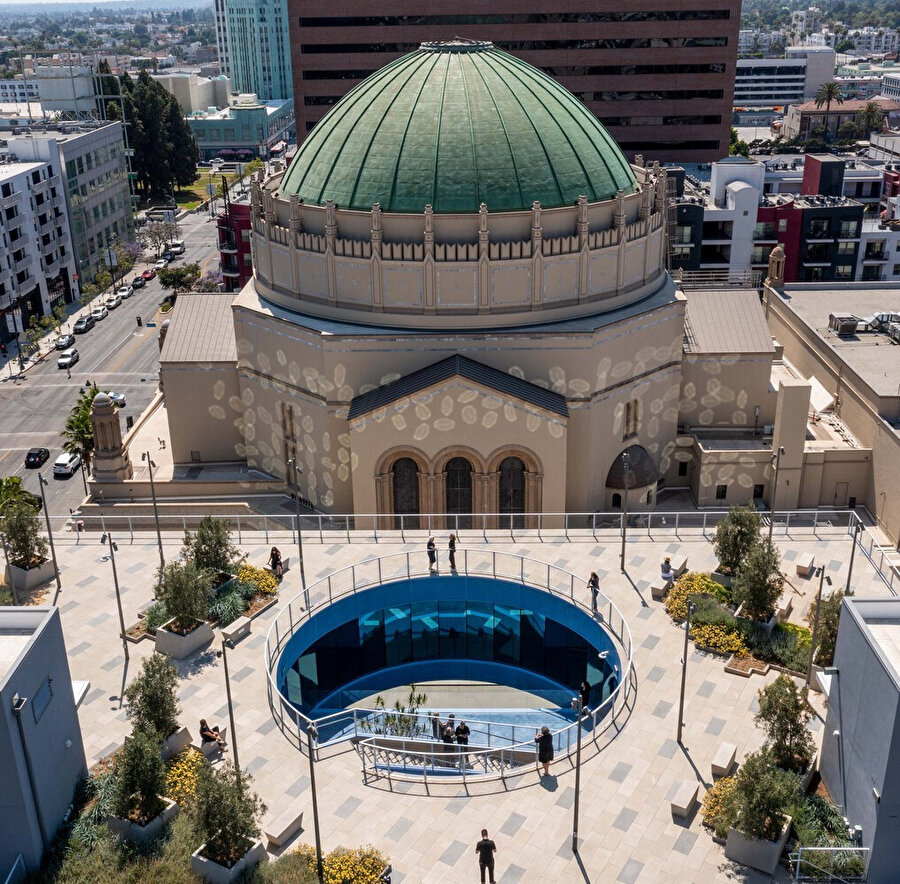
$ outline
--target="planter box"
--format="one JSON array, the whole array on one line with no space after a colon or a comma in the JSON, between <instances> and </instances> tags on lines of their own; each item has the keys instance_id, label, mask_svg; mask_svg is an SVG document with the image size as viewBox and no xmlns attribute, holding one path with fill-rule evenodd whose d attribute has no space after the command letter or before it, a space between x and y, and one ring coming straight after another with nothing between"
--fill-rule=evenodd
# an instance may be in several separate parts
<instances>
[{"instance_id":1,"label":"planter box","mask_svg":"<svg viewBox=\"0 0 900 884\"><path fill-rule=\"evenodd\" d=\"M174 621L170 620L156 631L155 641L157 651L161 653L166 654L174 659L182 659L191 655L212 641L214 637L212 628L208 623L203 622L191 632L184 636L168 631L167 627Z\"/></svg>"},{"instance_id":2,"label":"planter box","mask_svg":"<svg viewBox=\"0 0 900 884\"><path fill-rule=\"evenodd\" d=\"M111 834L130 842L143 844L157 838L164 827L173 820L179 814L179 807L175 802L160 795L166 806L163 811L143 826L122 818L112 817L108 820L108 828Z\"/></svg>"},{"instance_id":3,"label":"planter box","mask_svg":"<svg viewBox=\"0 0 900 884\"><path fill-rule=\"evenodd\" d=\"M714 571L709 575L713 581L731 589L733 583L733 577L718 571Z\"/></svg>"},{"instance_id":4,"label":"planter box","mask_svg":"<svg viewBox=\"0 0 900 884\"><path fill-rule=\"evenodd\" d=\"M205 844L191 855L191 871L209 884L229 884L239 879L242 874L262 863L268 861L268 855L261 841L257 840L238 862L233 867L229 869L201 856Z\"/></svg>"},{"instance_id":5,"label":"planter box","mask_svg":"<svg viewBox=\"0 0 900 884\"><path fill-rule=\"evenodd\" d=\"M807 793L814 777L818 769L818 755L815 755L810 764L807 771L802 775L801 786L801 790L803 794Z\"/></svg>"},{"instance_id":6,"label":"planter box","mask_svg":"<svg viewBox=\"0 0 900 884\"><path fill-rule=\"evenodd\" d=\"M735 829L730 829L725 843L725 854L727 858L763 872L772 875L776 869L787 840L791 825L792 819L788 816L778 839L774 841L750 838L746 837Z\"/></svg>"},{"instance_id":7,"label":"planter box","mask_svg":"<svg viewBox=\"0 0 900 884\"><path fill-rule=\"evenodd\" d=\"M26 592L55 578L55 571L52 560L47 560L38 565L27 569L12 565L7 566L5 577L6 583L17 592Z\"/></svg>"},{"instance_id":8,"label":"planter box","mask_svg":"<svg viewBox=\"0 0 900 884\"><path fill-rule=\"evenodd\" d=\"M177 730L163 741L161 749L161 756L163 761L166 761L180 753L191 744L191 736L186 726Z\"/></svg>"}]
</instances>

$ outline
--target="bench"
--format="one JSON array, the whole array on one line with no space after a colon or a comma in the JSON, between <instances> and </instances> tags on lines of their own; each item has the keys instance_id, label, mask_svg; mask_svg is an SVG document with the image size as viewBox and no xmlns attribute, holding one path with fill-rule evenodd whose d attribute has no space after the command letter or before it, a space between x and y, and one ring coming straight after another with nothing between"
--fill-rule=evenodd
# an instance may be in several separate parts
<instances>
[{"instance_id":1,"label":"bench","mask_svg":"<svg viewBox=\"0 0 900 884\"><path fill-rule=\"evenodd\" d=\"M802 553L797 556L795 563L796 567L796 574L799 576L809 576L812 574L814 567L814 555L811 553Z\"/></svg>"},{"instance_id":2,"label":"bench","mask_svg":"<svg viewBox=\"0 0 900 884\"><path fill-rule=\"evenodd\" d=\"M204 756L208 758L220 752L221 751L217 742L215 741L208 741L204 742L201 738L200 748ZM221 739L227 742L227 726L220 728L219 734Z\"/></svg>"},{"instance_id":3,"label":"bench","mask_svg":"<svg viewBox=\"0 0 900 884\"><path fill-rule=\"evenodd\" d=\"M286 574L290 569L290 557L288 556L283 558L281 562L282 570L282 575ZM267 570L274 574L274 569L267 566Z\"/></svg>"},{"instance_id":4,"label":"bench","mask_svg":"<svg viewBox=\"0 0 900 884\"><path fill-rule=\"evenodd\" d=\"M688 568L688 560L686 555L675 555L670 557L670 561L674 574L676 578L680 576L686 572Z\"/></svg>"},{"instance_id":5,"label":"bench","mask_svg":"<svg viewBox=\"0 0 900 884\"><path fill-rule=\"evenodd\" d=\"M687 780L682 782L671 802L671 810L673 815L678 817L685 818L690 817L697 803L697 799L699 788L699 784L694 780Z\"/></svg>"},{"instance_id":6,"label":"bench","mask_svg":"<svg viewBox=\"0 0 900 884\"><path fill-rule=\"evenodd\" d=\"M296 808L289 808L263 825L263 830L270 846L281 847L296 833L302 828L303 811L297 813Z\"/></svg>"},{"instance_id":7,"label":"bench","mask_svg":"<svg viewBox=\"0 0 900 884\"><path fill-rule=\"evenodd\" d=\"M226 640L235 643L250 634L252 622L250 618L243 616L238 618L230 624L221 629L222 635Z\"/></svg>"},{"instance_id":8,"label":"bench","mask_svg":"<svg viewBox=\"0 0 900 884\"><path fill-rule=\"evenodd\" d=\"M668 593L673 583L665 581L660 577L655 580L651 585L651 595L654 600L663 601Z\"/></svg>"},{"instance_id":9,"label":"bench","mask_svg":"<svg viewBox=\"0 0 900 884\"><path fill-rule=\"evenodd\" d=\"M778 623L787 620L792 610L793 602L793 594L791 590L785 590L779 597L776 604L776 612Z\"/></svg>"},{"instance_id":10,"label":"bench","mask_svg":"<svg viewBox=\"0 0 900 884\"><path fill-rule=\"evenodd\" d=\"M736 755L736 745L725 742L720 745L711 763L712 778L728 776L734 766Z\"/></svg>"}]
</instances>

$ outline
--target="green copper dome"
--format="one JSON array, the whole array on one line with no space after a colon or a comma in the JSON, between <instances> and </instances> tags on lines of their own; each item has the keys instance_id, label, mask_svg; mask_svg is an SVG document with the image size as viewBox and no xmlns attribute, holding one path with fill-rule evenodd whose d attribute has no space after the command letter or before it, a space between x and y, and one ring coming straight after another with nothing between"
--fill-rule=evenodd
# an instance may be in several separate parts
<instances>
[{"instance_id":1,"label":"green copper dome","mask_svg":"<svg viewBox=\"0 0 900 884\"><path fill-rule=\"evenodd\" d=\"M636 182L627 160L602 125L568 90L537 69L485 42L456 41L428 44L378 71L341 99L304 140L282 182L282 195L297 194L307 203L322 205L330 198L341 208L367 210L377 201L386 212L419 213L430 203L436 213L475 213L482 202L493 212L530 209L534 200L547 208L573 204L581 194L593 202L612 198L618 191L635 192Z\"/></svg>"}]
</instances>

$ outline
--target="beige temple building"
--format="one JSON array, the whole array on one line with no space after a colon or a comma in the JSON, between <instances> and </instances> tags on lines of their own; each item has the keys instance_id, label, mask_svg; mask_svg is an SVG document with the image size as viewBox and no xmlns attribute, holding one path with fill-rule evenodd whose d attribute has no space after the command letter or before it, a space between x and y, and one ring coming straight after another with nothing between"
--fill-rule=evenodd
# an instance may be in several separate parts
<instances>
[{"instance_id":1,"label":"beige temple building","mask_svg":"<svg viewBox=\"0 0 900 884\"><path fill-rule=\"evenodd\" d=\"M254 277L237 296L182 294L172 314L159 361L175 464L238 462L295 489L320 512L401 515L412 528L417 514L446 514L463 528L478 514L489 514L487 525L525 523L525 513L604 512L621 509L627 480L629 510L652 509L663 489L689 489L700 507L771 499L774 452L783 447L776 505L785 508L875 504L871 448L843 425L823 384L795 369L772 332L756 289L698 290L675 285L666 268L667 204L665 171L656 165L629 164L598 121L564 88L537 70L486 43L427 44L375 74L341 100L307 137L287 171L253 183L251 200ZM776 249L770 267L771 294L783 291L783 253Z\"/></svg>"}]
</instances>

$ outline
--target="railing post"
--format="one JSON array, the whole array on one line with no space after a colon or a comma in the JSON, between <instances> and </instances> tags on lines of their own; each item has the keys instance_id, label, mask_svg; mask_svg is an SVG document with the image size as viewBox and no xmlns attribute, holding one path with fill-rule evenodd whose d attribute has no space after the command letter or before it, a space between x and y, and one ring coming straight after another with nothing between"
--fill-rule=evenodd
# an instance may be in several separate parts
<instances>
[{"instance_id":1,"label":"railing post","mask_svg":"<svg viewBox=\"0 0 900 884\"><path fill-rule=\"evenodd\" d=\"M186 521L186 517L182 515L183 529L185 533L187 530Z\"/></svg>"},{"instance_id":2,"label":"railing post","mask_svg":"<svg viewBox=\"0 0 900 884\"><path fill-rule=\"evenodd\" d=\"M496 553L494 550L492 553L492 576L496 577Z\"/></svg>"},{"instance_id":3,"label":"railing post","mask_svg":"<svg viewBox=\"0 0 900 884\"><path fill-rule=\"evenodd\" d=\"M550 565L551 564L547 563L547 570L546 585L547 589L551 591L551 595L552 594L552 590L550 588Z\"/></svg>"},{"instance_id":4,"label":"railing post","mask_svg":"<svg viewBox=\"0 0 900 884\"><path fill-rule=\"evenodd\" d=\"M818 510L814 510L813 533L815 534L817 530L818 512Z\"/></svg>"},{"instance_id":5,"label":"railing post","mask_svg":"<svg viewBox=\"0 0 900 884\"><path fill-rule=\"evenodd\" d=\"M482 526L483 542L487 543L486 530L486 514L482 514Z\"/></svg>"},{"instance_id":6,"label":"railing post","mask_svg":"<svg viewBox=\"0 0 900 884\"><path fill-rule=\"evenodd\" d=\"M596 513L591 513L592 532L593 538L596 543Z\"/></svg>"},{"instance_id":7,"label":"railing post","mask_svg":"<svg viewBox=\"0 0 900 884\"><path fill-rule=\"evenodd\" d=\"M350 542L350 516L349 514L345 517L346 533L346 538L348 545Z\"/></svg>"},{"instance_id":8,"label":"railing post","mask_svg":"<svg viewBox=\"0 0 900 884\"><path fill-rule=\"evenodd\" d=\"M785 536L789 535L790 529L790 524L791 510L786 511Z\"/></svg>"},{"instance_id":9,"label":"railing post","mask_svg":"<svg viewBox=\"0 0 900 884\"><path fill-rule=\"evenodd\" d=\"M269 542L268 517L265 515L263 516L264 520L265 546L268 546Z\"/></svg>"},{"instance_id":10,"label":"railing post","mask_svg":"<svg viewBox=\"0 0 900 884\"><path fill-rule=\"evenodd\" d=\"M376 545L378 542L378 514L375 514L373 523L374 527L374 538Z\"/></svg>"},{"instance_id":11,"label":"railing post","mask_svg":"<svg viewBox=\"0 0 900 884\"><path fill-rule=\"evenodd\" d=\"M318 517L319 532L320 544L324 544L323 533L323 518L320 514Z\"/></svg>"},{"instance_id":12,"label":"railing post","mask_svg":"<svg viewBox=\"0 0 900 884\"><path fill-rule=\"evenodd\" d=\"M378 560L378 580L379 586L383 584L382 573L382 561L379 556Z\"/></svg>"},{"instance_id":13,"label":"railing post","mask_svg":"<svg viewBox=\"0 0 900 884\"><path fill-rule=\"evenodd\" d=\"M524 557L520 557L520 582L524 583Z\"/></svg>"},{"instance_id":14,"label":"railing post","mask_svg":"<svg viewBox=\"0 0 900 884\"><path fill-rule=\"evenodd\" d=\"M564 529L566 541L569 541L568 528L568 513L564 513Z\"/></svg>"},{"instance_id":15,"label":"railing post","mask_svg":"<svg viewBox=\"0 0 900 884\"><path fill-rule=\"evenodd\" d=\"M707 529L707 514L705 511L703 514L703 521L702 528L703 536L706 537Z\"/></svg>"},{"instance_id":16,"label":"railing post","mask_svg":"<svg viewBox=\"0 0 900 884\"><path fill-rule=\"evenodd\" d=\"M542 533L541 535L542 527L542 513L538 513L538 536L540 541L542 541Z\"/></svg>"},{"instance_id":17,"label":"railing post","mask_svg":"<svg viewBox=\"0 0 900 884\"><path fill-rule=\"evenodd\" d=\"M404 516L402 513L400 516L400 521L401 539L404 544L406 542L405 533L405 523Z\"/></svg>"},{"instance_id":18,"label":"railing post","mask_svg":"<svg viewBox=\"0 0 900 884\"><path fill-rule=\"evenodd\" d=\"M679 523L680 513L676 511L675 518L675 533L676 537L678 536L679 528Z\"/></svg>"},{"instance_id":19,"label":"railing post","mask_svg":"<svg viewBox=\"0 0 900 884\"><path fill-rule=\"evenodd\" d=\"M129 529L130 539L133 544L134 541L133 521L132 518L129 514L128 518L129 524Z\"/></svg>"}]
</instances>

